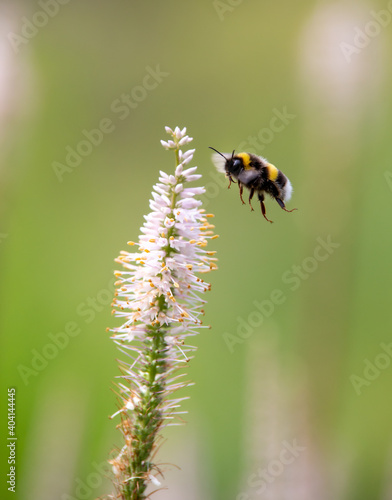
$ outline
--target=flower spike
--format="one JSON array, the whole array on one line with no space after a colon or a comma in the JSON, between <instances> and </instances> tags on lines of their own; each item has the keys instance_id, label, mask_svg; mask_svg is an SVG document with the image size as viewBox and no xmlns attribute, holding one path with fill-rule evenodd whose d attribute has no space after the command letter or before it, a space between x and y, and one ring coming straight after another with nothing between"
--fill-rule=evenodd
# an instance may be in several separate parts
<instances>
[{"instance_id":1,"label":"flower spike","mask_svg":"<svg viewBox=\"0 0 392 500\"><path fill-rule=\"evenodd\" d=\"M114 315L122 321L121 326L110 329L114 341L127 360L119 362L121 375L115 391L118 396L119 408L112 418L120 416L121 420L119 427L126 442L111 461L117 498L125 500L147 499L146 489L149 483L158 486L160 470L152 461L159 442L159 433L165 425L179 425L174 421L182 412L176 410L184 398L178 399L171 397L175 390L191 385L173 373L189 361L195 348L188 344L187 338L196 334L201 327L205 301L199 296L210 289L210 285L197 276L216 268L215 252L206 250L208 240L214 238L210 222L196 197L206 191L200 187L188 187L188 183L200 179L196 167L188 168L195 150L181 151L181 147L190 143L192 139L186 135L186 129L165 127L166 132L171 136L169 140L161 142L164 149L175 151L176 165L174 176L161 171L158 183L154 186L150 203L151 212L146 216L138 242L128 241L134 252L122 251L116 261L122 268L115 272L117 289L113 303Z\"/></svg>"}]
</instances>

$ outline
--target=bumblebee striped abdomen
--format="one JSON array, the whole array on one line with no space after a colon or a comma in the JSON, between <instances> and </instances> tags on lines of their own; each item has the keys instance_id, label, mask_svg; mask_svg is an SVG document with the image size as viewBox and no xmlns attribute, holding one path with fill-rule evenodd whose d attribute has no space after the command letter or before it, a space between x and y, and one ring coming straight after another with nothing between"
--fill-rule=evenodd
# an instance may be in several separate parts
<instances>
[{"instance_id":1,"label":"bumblebee striped abdomen","mask_svg":"<svg viewBox=\"0 0 392 500\"><path fill-rule=\"evenodd\" d=\"M271 185L275 187L272 188L272 194L274 198L278 197L285 201L289 201L291 197L292 192L292 188L291 184L289 180L282 172L269 163L267 167L268 171L268 177ZM273 169L270 168L273 167Z\"/></svg>"}]
</instances>

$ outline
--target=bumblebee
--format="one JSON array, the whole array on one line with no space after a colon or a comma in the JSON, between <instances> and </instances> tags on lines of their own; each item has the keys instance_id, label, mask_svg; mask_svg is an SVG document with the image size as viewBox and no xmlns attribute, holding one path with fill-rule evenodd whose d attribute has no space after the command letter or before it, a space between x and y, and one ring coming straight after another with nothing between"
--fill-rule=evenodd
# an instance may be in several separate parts
<instances>
[{"instance_id":1,"label":"bumblebee","mask_svg":"<svg viewBox=\"0 0 392 500\"><path fill-rule=\"evenodd\" d=\"M292 186L288 178L278 169L264 158L248 153L239 153L235 155L235 151L231 154L222 153L211 147L209 148L216 152L212 156L212 160L218 171L224 173L229 180L229 189L232 183L238 182L240 198L244 205L243 195L243 188L245 187L250 191L249 198L249 204L252 211L254 210L251 203L252 199L256 191L260 203L262 214L266 220L272 223L267 217L264 202L264 194L266 193L276 200L280 207L287 212L291 212L298 209L288 210L285 205L285 201L289 201L292 193Z\"/></svg>"}]
</instances>

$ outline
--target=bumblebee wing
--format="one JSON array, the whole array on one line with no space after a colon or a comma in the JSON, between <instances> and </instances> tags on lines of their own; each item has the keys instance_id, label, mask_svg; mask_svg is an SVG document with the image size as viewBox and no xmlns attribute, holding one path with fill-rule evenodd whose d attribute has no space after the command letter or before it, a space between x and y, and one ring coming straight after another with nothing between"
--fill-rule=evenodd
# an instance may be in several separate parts
<instances>
[{"instance_id":1,"label":"bumblebee wing","mask_svg":"<svg viewBox=\"0 0 392 500\"><path fill-rule=\"evenodd\" d=\"M213 153L211 159L212 157L212 161L216 168L220 173L226 173L225 166L227 160L231 158L231 154L225 153L221 153L225 156L224 157L220 155L217 153Z\"/></svg>"},{"instance_id":2,"label":"bumblebee wing","mask_svg":"<svg viewBox=\"0 0 392 500\"><path fill-rule=\"evenodd\" d=\"M252 168L253 169L242 170L238 176L238 180L243 184L246 185L250 183L256 179L260 176L260 171L256 170Z\"/></svg>"}]
</instances>

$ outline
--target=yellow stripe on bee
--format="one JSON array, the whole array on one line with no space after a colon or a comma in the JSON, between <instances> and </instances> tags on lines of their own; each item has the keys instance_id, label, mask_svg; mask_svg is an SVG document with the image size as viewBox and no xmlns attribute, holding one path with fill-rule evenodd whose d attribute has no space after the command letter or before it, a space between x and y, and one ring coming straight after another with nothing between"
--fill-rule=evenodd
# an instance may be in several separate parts
<instances>
[{"instance_id":1,"label":"yellow stripe on bee","mask_svg":"<svg viewBox=\"0 0 392 500\"><path fill-rule=\"evenodd\" d=\"M279 172L279 170L273 165L269 163L267 165L268 175L268 179L272 181L274 181L277 179Z\"/></svg>"},{"instance_id":2,"label":"yellow stripe on bee","mask_svg":"<svg viewBox=\"0 0 392 500\"><path fill-rule=\"evenodd\" d=\"M247 169L251 169L250 164L250 155L247 153L239 153L237 156L243 160L244 168Z\"/></svg>"}]
</instances>

